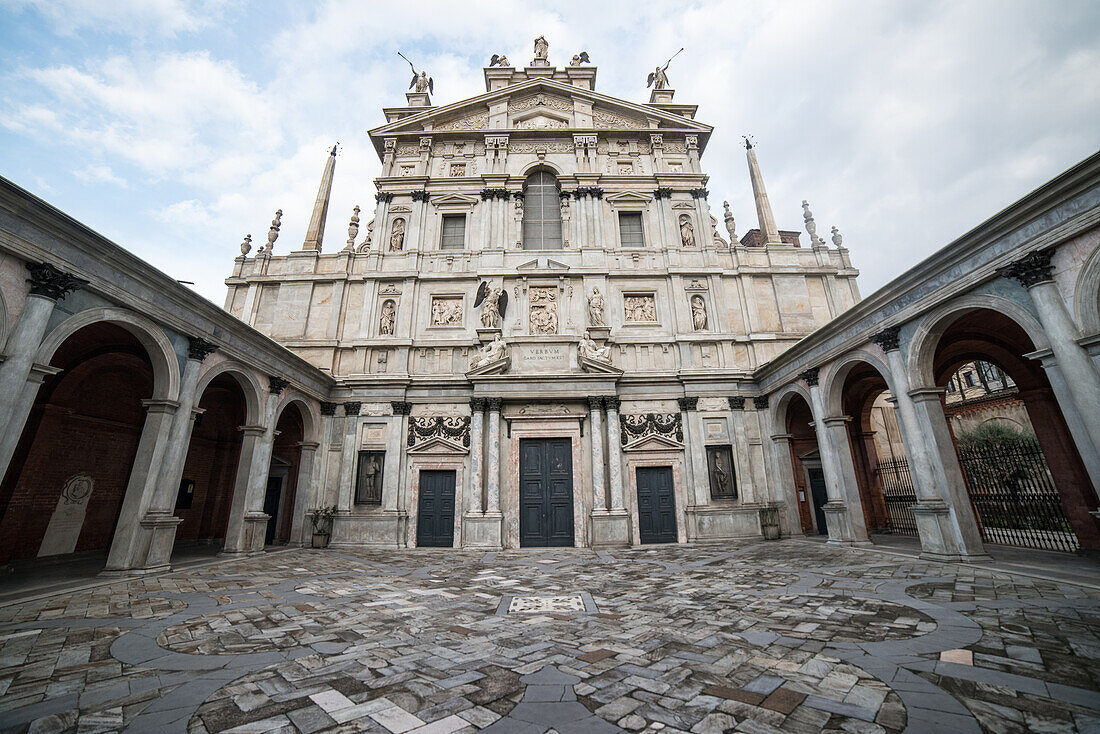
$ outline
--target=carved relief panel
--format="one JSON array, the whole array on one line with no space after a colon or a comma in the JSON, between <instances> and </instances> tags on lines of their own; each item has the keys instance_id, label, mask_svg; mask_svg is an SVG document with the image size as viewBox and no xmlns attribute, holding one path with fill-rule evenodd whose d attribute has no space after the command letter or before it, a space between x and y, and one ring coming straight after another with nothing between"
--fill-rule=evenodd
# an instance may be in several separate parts
<instances>
[{"instance_id":1,"label":"carved relief panel","mask_svg":"<svg viewBox=\"0 0 1100 734\"><path fill-rule=\"evenodd\" d=\"M463 322L463 298L459 296L431 296L430 322L432 326L461 326Z\"/></svg>"},{"instance_id":2,"label":"carved relief panel","mask_svg":"<svg viewBox=\"0 0 1100 734\"><path fill-rule=\"evenodd\" d=\"M532 334L558 334L558 320L557 301L558 291L557 287L531 287L529 291L530 305L530 328Z\"/></svg>"},{"instance_id":3,"label":"carved relief panel","mask_svg":"<svg viewBox=\"0 0 1100 734\"><path fill-rule=\"evenodd\" d=\"M657 323L655 299L653 293L624 294L624 320L628 323Z\"/></svg>"}]
</instances>

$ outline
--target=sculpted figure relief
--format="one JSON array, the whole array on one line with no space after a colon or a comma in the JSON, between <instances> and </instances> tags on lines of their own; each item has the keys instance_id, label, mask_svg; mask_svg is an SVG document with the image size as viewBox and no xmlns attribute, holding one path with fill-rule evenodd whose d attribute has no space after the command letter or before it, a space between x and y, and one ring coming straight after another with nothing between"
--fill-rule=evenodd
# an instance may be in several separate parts
<instances>
[{"instance_id":1,"label":"sculpted figure relief","mask_svg":"<svg viewBox=\"0 0 1100 734\"><path fill-rule=\"evenodd\" d=\"M557 289L553 287L533 287L530 291L530 326L533 334L558 334L558 318L556 304Z\"/></svg>"},{"instance_id":2,"label":"sculpted figure relief","mask_svg":"<svg viewBox=\"0 0 1100 734\"><path fill-rule=\"evenodd\" d=\"M405 221L402 217L394 220L391 231L389 251L394 252L403 250L405 234Z\"/></svg>"},{"instance_id":3,"label":"sculpted figure relief","mask_svg":"<svg viewBox=\"0 0 1100 734\"><path fill-rule=\"evenodd\" d=\"M679 219L680 230L683 247L695 247L694 228L688 215L682 214Z\"/></svg>"},{"instance_id":4,"label":"sculpted figure relief","mask_svg":"<svg viewBox=\"0 0 1100 734\"><path fill-rule=\"evenodd\" d=\"M694 330L698 331L707 329L707 313L704 299L699 295L693 295L690 300L693 324Z\"/></svg>"},{"instance_id":5,"label":"sculpted figure relief","mask_svg":"<svg viewBox=\"0 0 1100 734\"><path fill-rule=\"evenodd\" d=\"M482 281L477 292L474 304L475 308L481 306L480 320L485 328L498 328L505 315L507 306L508 298L507 292L501 288L491 287L487 281Z\"/></svg>"},{"instance_id":6,"label":"sculpted figure relief","mask_svg":"<svg viewBox=\"0 0 1100 734\"><path fill-rule=\"evenodd\" d=\"M462 323L462 298L441 298L437 297L432 299L431 314L431 324L434 326L460 326Z\"/></svg>"},{"instance_id":7,"label":"sculpted figure relief","mask_svg":"<svg viewBox=\"0 0 1100 734\"><path fill-rule=\"evenodd\" d=\"M506 356L506 345L498 333L492 341L480 348L471 361L470 368L473 369L501 360Z\"/></svg>"},{"instance_id":8,"label":"sculpted figure relief","mask_svg":"<svg viewBox=\"0 0 1100 734\"><path fill-rule=\"evenodd\" d=\"M643 295L639 296L624 296L625 316L625 320L629 322L656 322L655 305L654 297L650 295Z\"/></svg>"},{"instance_id":9,"label":"sculpted figure relief","mask_svg":"<svg viewBox=\"0 0 1100 734\"><path fill-rule=\"evenodd\" d=\"M591 360L611 364L611 346L607 346L599 347L595 341L586 332L579 345L579 351L582 357Z\"/></svg>"},{"instance_id":10,"label":"sculpted figure relief","mask_svg":"<svg viewBox=\"0 0 1100 734\"><path fill-rule=\"evenodd\" d=\"M588 310L590 326L605 326L606 324L604 312L605 308L605 300L598 287L594 287L592 292L588 298Z\"/></svg>"},{"instance_id":11,"label":"sculpted figure relief","mask_svg":"<svg viewBox=\"0 0 1100 734\"><path fill-rule=\"evenodd\" d=\"M544 36L539 36L534 42L534 59L544 61L548 59L548 43Z\"/></svg>"},{"instance_id":12,"label":"sculpted figure relief","mask_svg":"<svg viewBox=\"0 0 1100 734\"><path fill-rule=\"evenodd\" d=\"M379 331L381 335L394 335L396 317L396 303L391 299L387 299L383 304L380 319Z\"/></svg>"}]
</instances>

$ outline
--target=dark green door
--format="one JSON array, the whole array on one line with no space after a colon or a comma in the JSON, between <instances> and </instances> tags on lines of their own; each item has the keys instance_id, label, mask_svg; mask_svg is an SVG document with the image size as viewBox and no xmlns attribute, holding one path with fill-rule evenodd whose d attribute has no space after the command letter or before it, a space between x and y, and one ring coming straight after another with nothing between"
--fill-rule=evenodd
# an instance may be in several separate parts
<instances>
[{"instance_id":1,"label":"dark green door","mask_svg":"<svg viewBox=\"0 0 1100 734\"><path fill-rule=\"evenodd\" d=\"M637 467L637 486L640 543L677 543L677 532L671 467Z\"/></svg>"},{"instance_id":2,"label":"dark green door","mask_svg":"<svg viewBox=\"0 0 1100 734\"><path fill-rule=\"evenodd\" d=\"M421 470L420 474L417 529L417 547L452 547L454 542L455 493L456 475L454 471Z\"/></svg>"},{"instance_id":3,"label":"dark green door","mask_svg":"<svg viewBox=\"0 0 1100 734\"><path fill-rule=\"evenodd\" d=\"M283 483L283 477L269 477L265 494L263 512L269 516L265 533L265 544L270 545L274 543L278 520Z\"/></svg>"},{"instance_id":4,"label":"dark green door","mask_svg":"<svg viewBox=\"0 0 1100 734\"><path fill-rule=\"evenodd\" d=\"M828 502L826 486L822 468L817 467L807 469L810 491L816 519L818 534L827 535L826 517L822 507Z\"/></svg>"},{"instance_id":5,"label":"dark green door","mask_svg":"<svg viewBox=\"0 0 1100 734\"><path fill-rule=\"evenodd\" d=\"M520 545L525 547L574 546L572 465L571 458L571 441L567 438L547 439L520 439Z\"/></svg>"}]
</instances>

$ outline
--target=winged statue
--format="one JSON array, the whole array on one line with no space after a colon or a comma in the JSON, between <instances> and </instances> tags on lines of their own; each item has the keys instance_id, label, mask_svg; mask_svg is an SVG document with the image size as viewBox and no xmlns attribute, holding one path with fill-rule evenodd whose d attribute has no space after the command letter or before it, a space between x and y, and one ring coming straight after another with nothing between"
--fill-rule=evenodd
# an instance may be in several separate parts
<instances>
[{"instance_id":1,"label":"winged statue","mask_svg":"<svg viewBox=\"0 0 1100 734\"><path fill-rule=\"evenodd\" d=\"M409 89L415 89L419 93L425 92L434 93L434 79L427 76L426 72L422 71L418 72L412 62L400 52L397 54L402 57L411 67L413 74Z\"/></svg>"},{"instance_id":2,"label":"winged statue","mask_svg":"<svg viewBox=\"0 0 1100 734\"><path fill-rule=\"evenodd\" d=\"M482 281L478 288L474 303L475 308L482 307L481 316L481 322L485 328L497 328L505 316L508 302L508 294L504 289L492 287L487 281Z\"/></svg>"},{"instance_id":3,"label":"winged statue","mask_svg":"<svg viewBox=\"0 0 1100 734\"><path fill-rule=\"evenodd\" d=\"M511 66L506 56L502 54L493 54L491 58L489 66L491 67L496 66L506 67Z\"/></svg>"},{"instance_id":4,"label":"winged statue","mask_svg":"<svg viewBox=\"0 0 1100 734\"><path fill-rule=\"evenodd\" d=\"M651 86L656 90L663 90L668 88L669 83L665 72L673 59L685 49L682 48L668 60L664 66L657 66L655 70L648 75L647 82L647 88Z\"/></svg>"}]
</instances>

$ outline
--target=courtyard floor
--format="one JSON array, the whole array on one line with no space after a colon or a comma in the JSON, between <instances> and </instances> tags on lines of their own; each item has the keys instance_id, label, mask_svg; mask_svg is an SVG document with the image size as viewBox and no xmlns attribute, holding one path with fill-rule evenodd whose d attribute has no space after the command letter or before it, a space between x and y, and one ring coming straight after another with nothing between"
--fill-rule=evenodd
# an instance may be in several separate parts
<instances>
[{"instance_id":1,"label":"courtyard floor","mask_svg":"<svg viewBox=\"0 0 1100 734\"><path fill-rule=\"evenodd\" d=\"M0 604L0 732L418 732L727 732L955 732L1100 731L1100 587L793 540L709 546L671 546L614 550L345 552L290 550Z\"/></svg>"}]
</instances>

